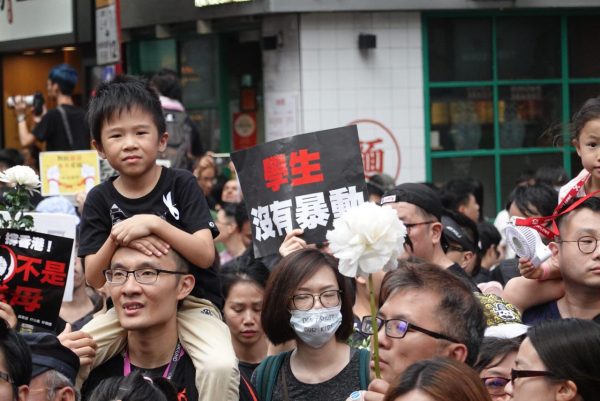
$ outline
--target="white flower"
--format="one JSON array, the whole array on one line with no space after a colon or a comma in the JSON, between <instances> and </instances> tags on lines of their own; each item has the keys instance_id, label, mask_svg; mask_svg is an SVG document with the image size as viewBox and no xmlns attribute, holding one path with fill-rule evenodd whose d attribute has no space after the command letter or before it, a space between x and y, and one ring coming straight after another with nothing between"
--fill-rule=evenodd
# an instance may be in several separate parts
<instances>
[{"instance_id":1,"label":"white flower","mask_svg":"<svg viewBox=\"0 0 600 401\"><path fill-rule=\"evenodd\" d=\"M371 203L363 203L347 212L334 223L334 230L327 233L327 239L333 255L339 259L339 272L348 277L364 276L379 271L388 271L397 268L397 258L403 251L404 240L406 233L406 227L398 218L395 210L388 207L381 207Z\"/></svg>"},{"instance_id":2,"label":"white flower","mask_svg":"<svg viewBox=\"0 0 600 401\"><path fill-rule=\"evenodd\" d=\"M7 183L11 186L17 185L22 186L30 192L40 187L41 184L38 176L33 169L27 166L18 165L20 166L15 166L8 169L3 172L0 172L0 181Z\"/></svg>"}]
</instances>

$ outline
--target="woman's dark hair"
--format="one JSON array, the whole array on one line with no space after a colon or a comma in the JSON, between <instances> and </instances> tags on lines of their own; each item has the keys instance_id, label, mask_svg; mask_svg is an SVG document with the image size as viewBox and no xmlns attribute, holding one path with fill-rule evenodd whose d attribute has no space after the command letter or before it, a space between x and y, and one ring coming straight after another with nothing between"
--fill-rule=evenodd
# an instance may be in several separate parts
<instances>
[{"instance_id":1,"label":"woman's dark hair","mask_svg":"<svg viewBox=\"0 0 600 401\"><path fill-rule=\"evenodd\" d=\"M561 380L571 380L576 384L578 393L584 401L589 401L597 399L600 386L600 331L600 324L587 320L570 318L544 322L529 329L527 335L537 353L548 371L552 373L554 378Z\"/></svg>"},{"instance_id":2,"label":"woman's dark hair","mask_svg":"<svg viewBox=\"0 0 600 401\"><path fill-rule=\"evenodd\" d=\"M311 277L324 266L329 268L334 272L340 290L342 322L335 335L339 341L346 341L353 331L353 293L344 277L338 272L338 261L332 256L317 249L301 249L286 256L275 266L267 283L263 304L270 306L263 310L261 317L262 327L270 341L275 345L281 344L287 341L298 338L294 331L289 323L291 316L289 309L292 296L297 288Z\"/></svg>"},{"instance_id":3,"label":"woman's dark hair","mask_svg":"<svg viewBox=\"0 0 600 401\"><path fill-rule=\"evenodd\" d=\"M456 360L444 357L418 361L412 365L389 387L383 401L393 401L398 397L406 394L417 389L436 401L490 401L489 393L476 372L467 365Z\"/></svg>"},{"instance_id":4,"label":"woman's dark hair","mask_svg":"<svg viewBox=\"0 0 600 401\"><path fill-rule=\"evenodd\" d=\"M545 165L537 169L535 175L535 179L536 183L541 183L546 184L553 187L562 186L568 183L569 179L568 174L564 168L560 165Z\"/></svg>"},{"instance_id":5,"label":"woman's dark hair","mask_svg":"<svg viewBox=\"0 0 600 401\"><path fill-rule=\"evenodd\" d=\"M484 337L480 347L479 354L477 360L473 366L473 368L478 374L485 369L494 367L501 363L508 354L517 352L521 342L518 338L506 338ZM491 365L492 363L497 357L501 357L496 365Z\"/></svg>"},{"instance_id":6,"label":"woman's dark hair","mask_svg":"<svg viewBox=\"0 0 600 401\"><path fill-rule=\"evenodd\" d=\"M153 75L150 81L153 86L157 89L160 94L164 96L182 102L182 88L177 73L171 69L163 68Z\"/></svg>"},{"instance_id":7,"label":"woman's dark hair","mask_svg":"<svg viewBox=\"0 0 600 401\"><path fill-rule=\"evenodd\" d=\"M222 208L224 212L226 217L234 220L237 227L238 231L241 231L245 222L248 221L248 216L244 202L240 202L238 203L223 203Z\"/></svg>"},{"instance_id":8,"label":"woman's dark hair","mask_svg":"<svg viewBox=\"0 0 600 401\"><path fill-rule=\"evenodd\" d=\"M587 100L579 110L573 115L572 122L570 127L571 135L571 139L576 140L578 139L584 126L591 120L600 119L600 97L595 97Z\"/></svg>"},{"instance_id":9,"label":"woman's dark hair","mask_svg":"<svg viewBox=\"0 0 600 401\"><path fill-rule=\"evenodd\" d=\"M150 379L145 377L138 370L129 376L118 376L110 377L101 381L91 394L89 401L113 401L117 400L126 401L178 401L177 393L174 387L168 379L162 377Z\"/></svg>"},{"instance_id":10,"label":"woman's dark hair","mask_svg":"<svg viewBox=\"0 0 600 401\"><path fill-rule=\"evenodd\" d=\"M268 269L261 261L253 259L250 264L228 264L222 266L219 272L219 276L221 283L221 291L225 300L226 300L232 287L236 284L242 282L246 282L254 284L264 289L266 285L270 273Z\"/></svg>"},{"instance_id":11,"label":"woman's dark hair","mask_svg":"<svg viewBox=\"0 0 600 401\"><path fill-rule=\"evenodd\" d=\"M22 385L29 385L32 373L32 359L30 349L25 340L15 331L9 327L8 323L4 320L0 318L0 354L2 354L6 366L7 372L12 380L14 389Z\"/></svg>"}]
</instances>

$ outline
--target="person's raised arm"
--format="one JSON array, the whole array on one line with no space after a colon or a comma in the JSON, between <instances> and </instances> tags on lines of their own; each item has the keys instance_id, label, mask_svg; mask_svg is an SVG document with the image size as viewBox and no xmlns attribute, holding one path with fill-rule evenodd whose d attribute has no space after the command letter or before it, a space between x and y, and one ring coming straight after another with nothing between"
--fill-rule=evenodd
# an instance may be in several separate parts
<instances>
[{"instance_id":1,"label":"person's raised arm","mask_svg":"<svg viewBox=\"0 0 600 401\"><path fill-rule=\"evenodd\" d=\"M32 132L30 132L27 126L26 115L26 105L22 98L18 96L14 109L18 126L19 141L20 141L22 147L26 147L32 145L35 141L35 137ZM39 117L35 116L34 118L36 123L39 122Z\"/></svg>"},{"instance_id":2,"label":"person's raised arm","mask_svg":"<svg viewBox=\"0 0 600 401\"><path fill-rule=\"evenodd\" d=\"M117 243L109 236L99 250L94 254L89 254L84 257L84 266L86 282L95 289L99 289L105 284L105 278L103 274L103 270L109 267L113 255L117 248Z\"/></svg>"}]
</instances>

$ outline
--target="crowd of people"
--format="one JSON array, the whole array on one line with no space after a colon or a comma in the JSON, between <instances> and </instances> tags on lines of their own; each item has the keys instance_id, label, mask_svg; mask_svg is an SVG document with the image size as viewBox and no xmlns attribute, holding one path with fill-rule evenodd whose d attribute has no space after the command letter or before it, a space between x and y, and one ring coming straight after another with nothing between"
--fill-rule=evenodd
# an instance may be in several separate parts
<instances>
[{"instance_id":1,"label":"crowd of people","mask_svg":"<svg viewBox=\"0 0 600 401\"><path fill-rule=\"evenodd\" d=\"M368 280L361 276L352 279L339 274L337 261L324 242L318 246L307 243L300 228L288 232L276 256L254 257L251 225L233 165L225 167L188 137L188 151L169 150L172 130L179 141L186 135L197 137L181 103L175 74L163 71L150 81L122 75L99 86L89 105L86 120L93 146L115 172L81 199L76 210L65 199L53 198L44 210L77 213L80 218L73 300L62 304L56 331L19 334L19 323L9 304L0 303L0 400L96 401L294 400L437 401L520 400L591 401L600 389L600 199L594 195L600 187L599 150L600 98L590 99L573 118L573 142L585 169L570 182L561 168L546 167L516 183L505 207L492 224L483 215L483 184L468 178L455 178L439 187L423 183L395 183L383 174L366 179L370 201L395 211L407 231L398 269L371 275L378 306L375 318L370 313ZM513 253L503 232L511 217L553 217L546 224L556 224L558 236L546 239L552 256L538 267ZM41 125L29 133L23 116L19 118L19 129L28 147L34 139L50 138ZM0 161L8 167L25 162L22 156L6 149L0 153ZM49 85L65 105L67 89L50 76ZM171 161L171 168L157 163L161 157ZM374 357L373 336L377 336L378 358ZM21 115L26 111L21 104L14 109ZM379 363L380 375L375 374L375 358Z\"/></svg>"}]
</instances>

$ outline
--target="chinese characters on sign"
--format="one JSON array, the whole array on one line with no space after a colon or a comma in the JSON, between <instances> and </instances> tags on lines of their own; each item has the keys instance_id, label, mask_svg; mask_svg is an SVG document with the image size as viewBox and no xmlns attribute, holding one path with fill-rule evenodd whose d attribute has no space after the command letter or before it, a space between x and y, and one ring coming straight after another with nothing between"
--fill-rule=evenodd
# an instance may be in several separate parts
<instances>
[{"instance_id":1,"label":"chinese characters on sign","mask_svg":"<svg viewBox=\"0 0 600 401\"><path fill-rule=\"evenodd\" d=\"M74 195L80 192L87 192L100 182L100 171L98 155L96 151L91 150L87 151L42 152L40 152L40 171L42 187L41 190L43 196L66 195Z\"/></svg>"},{"instance_id":2,"label":"chinese characters on sign","mask_svg":"<svg viewBox=\"0 0 600 401\"><path fill-rule=\"evenodd\" d=\"M59 312L67 279L73 239L41 233L12 230L0 230L0 301L8 303L13 307L20 322L41 327L50 330L54 329Z\"/></svg>"},{"instance_id":3,"label":"chinese characters on sign","mask_svg":"<svg viewBox=\"0 0 600 401\"><path fill-rule=\"evenodd\" d=\"M366 192L361 154L356 127L353 126L301 135L274 141L232 154L232 159L236 167L252 224L255 255L260 256L276 253L286 234L295 228L302 228L304 232L303 238L310 243L319 243L324 241L326 232L333 228L333 222L349 209L365 201Z\"/></svg>"}]
</instances>

